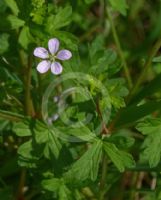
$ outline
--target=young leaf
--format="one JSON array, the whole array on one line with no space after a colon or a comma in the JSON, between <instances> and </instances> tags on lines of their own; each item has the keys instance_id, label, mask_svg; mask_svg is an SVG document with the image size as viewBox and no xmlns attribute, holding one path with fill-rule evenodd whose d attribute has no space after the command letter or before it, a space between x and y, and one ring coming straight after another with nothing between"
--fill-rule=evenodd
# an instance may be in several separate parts
<instances>
[{"instance_id":1,"label":"young leaf","mask_svg":"<svg viewBox=\"0 0 161 200\"><path fill-rule=\"evenodd\" d=\"M150 167L155 167L159 163L161 156L161 123L161 119L150 118L145 120L144 121L139 123L136 128L143 134L147 136L146 137L145 139L142 147L144 150L143 155L144 153L144 157L149 163Z\"/></svg>"},{"instance_id":2,"label":"young leaf","mask_svg":"<svg viewBox=\"0 0 161 200\"><path fill-rule=\"evenodd\" d=\"M65 172L65 177L67 181L75 180L78 181L83 181L90 178L91 180L95 181L97 177L99 167L100 159L101 161L102 151L102 142L101 140L97 140L96 142L92 144L92 145L87 151L79 160L74 163L70 170L66 173Z\"/></svg>"},{"instance_id":3,"label":"young leaf","mask_svg":"<svg viewBox=\"0 0 161 200\"><path fill-rule=\"evenodd\" d=\"M52 179L43 180L41 183L42 187L47 190L52 192L56 192L57 193L59 189L61 183L60 179L56 178L52 178Z\"/></svg>"},{"instance_id":4,"label":"young leaf","mask_svg":"<svg viewBox=\"0 0 161 200\"><path fill-rule=\"evenodd\" d=\"M110 3L114 10L119 11L122 15L126 16L127 12L128 4L127 6L126 0L109 0Z\"/></svg>"},{"instance_id":5,"label":"young leaf","mask_svg":"<svg viewBox=\"0 0 161 200\"><path fill-rule=\"evenodd\" d=\"M115 145L115 144L110 143L106 142L104 142L103 146L105 151L114 164L118 169L121 173L122 172L127 168L129 168L134 167L135 163L135 161L134 161L132 156L128 153L124 151L119 150Z\"/></svg>"},{"instance_id":6,"label":"young leaf","mask_svg":"<svg viewBox=\"0 0 161 200\"><path fill-rule=\"evenodd\" d=\"M49 191L52 192L57 193L55 194L59 197L56 199L63 200L71 200L71 193L70 191L64 183L64 180L63 179L53 178L52 179L44 180L43 180L41 184L44 189Z\"/></svg>"},{"instance_id":7,"label":"young leaf","mask_svg":"<svg viewBox=\"0 0 161 200\"><path fill-rule=\"evenodd\" d=\"M29 27L28 26L24 26L21 31L18 39L19 44L26 50L27 49L29 44L34 40L31 34L30 33Z\"/></svg>"},{"instance_id":8,"label":"young leaf","mask_svg":"<svg viewBox=\"0 0 161 200\"><path fill-rule=\"evenodd\" d=\"M159 57L154 57L152 61L155 62L161 62L161 56L157 56Z\"/></svg>"},{"instance_id":9,"label":"young leaf","mask_svg":"<svg viewBox=\"0 0 161 200\"><path fill-rule=\"evenodd\" d=\"M66 6L66 7L62 9L62 7L56 15L50 15L47 20L46 26L46 30L51 34L52 32L61 28L68 25L70 23L72 18L71 19L72 11L72 7L70 6Z\"/></svg>"},{"instance_id":10,"label":"young leaf","mask_svg":"<svg viewBox=\"0 0 161 200\"><path fill-rule=\"evenodd\" d=\"M25 23L26 22L13 15L9 15L7 18L8 22L10 23L11 29L16 29L22 27Z\"/></svg>"},{"instance_id":11,"label":"young leaf","mask_svg":"<svg viewBox=\"0 0 161 200\"><path fill-rule=\"evenodd\" d=\"M5 0L5 1L7 5L12 11L14 15L18 16L19 10L18 6L17 5L15 0Z\"/></svg>"},{"instance_id":12,"label":"young leaf","mask_svg":"<svg viewBox=\"0 0 161 200\"><path fill-rule=\"evenodd\" d=\"M27 136L31 136L32 134L30 128L29 129L29 124L26 122L16 122L18 123L14 123L13 126L13 130L16 134L18 136L22 137Z\"/></svg>"},{"instance_id":13,"label":"young leaf","mask_svg":"<svg viewBox=\"0 0 161 200\"><path fill-rule=\"evenodd\" d=\"M0 55L4 53L8 50L9 46L9 40L8 42L9 38L9 34L5 33L4 33L0 35Z\"/></svg>"}]
</instances>

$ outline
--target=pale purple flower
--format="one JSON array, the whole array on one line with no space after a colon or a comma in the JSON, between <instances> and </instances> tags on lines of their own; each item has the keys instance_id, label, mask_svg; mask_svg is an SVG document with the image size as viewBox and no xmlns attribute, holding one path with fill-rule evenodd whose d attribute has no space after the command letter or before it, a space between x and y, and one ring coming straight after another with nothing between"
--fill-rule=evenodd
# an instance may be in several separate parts
<instances>
[{"instance_id":1,"label":"pale purple flower","mask_svg":"<svg viewBox=\"0 0 161 200\"><path fill-rule=\"evenodd\" d=\"M46 72L50 69L53 74L57 75L62 73L63 69L62 64L61 66L60 62L57 62L57 60L61 60L61 61L70 59L72 57L72 53L68 50L65 49L58 51L59 49L59 40L57 38L53 38L48 41L48 50L42 47L39 47L35 48L34 52L34 56L44 59L44 60L40 62L37 66L37 71L41 73L45 73Z\"/></svg>"}]
</instances>

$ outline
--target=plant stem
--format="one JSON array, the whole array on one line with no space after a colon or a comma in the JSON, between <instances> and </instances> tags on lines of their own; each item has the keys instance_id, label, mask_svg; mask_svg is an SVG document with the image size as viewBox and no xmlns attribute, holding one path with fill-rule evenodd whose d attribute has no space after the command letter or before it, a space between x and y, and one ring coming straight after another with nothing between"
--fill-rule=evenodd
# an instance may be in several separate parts
<instances>
[{"instance_id":1,"label":"plant stem","mask_svg":"<svg viewBox=\"0 0 161 200\"><path fill-rule=\"evenodd\" d=\"M111 27L114 40L117 47L118 53L120 57L124 70L128 85L129 89L131 89L133 85L132 82L132 81L129 70L128 71L128 67L124 56L123 50L122 50L118 35L113 21L111 14L108 8L106 6L106 11Z\"/></svg>"},{"instance_id":2,"label":"plant stem","mask_svg":"<svg viewBox=\"0 0 161 200\"><path fill-rule=\"evenodd\" d=\"M137 92L139 88L139 87L143 81L148 70L150 68L153 57L154 57L160 48L161 46L161 37L155 44L152 49L148 58L143 68L143 70L140 75L135 85L131 91L129 96L127 100L127 103L129 103L129 102L132 98Z\"/></svg>"},{"instance_id":3,"label":"plant stem","mask_svg":"<svg viewBox=\"0 0 161 200\"><path fill-rule=\"evenodd\" d=\"M0 118L12 121L22 121L24 118L24 116L14 113L7 111L0 110Z\"/></svg>"},{"instance_id":4,"label":"plant stem","mask_svg":"<svg viewBox=\"0 0 161 200\"><path fill-rule=\"evenodd\" d=\"M99 200L104 200L105 191L105 187L107 174L107 158L104 152L103 152L102 167L102 171L100 183L100 189Z\"/></svg>"},{"instance_id":5,"label":"plant stem","mask_svg":"<svg viewBox=\"0 0 161 200\"><path fill-rule=\"evenodd\" d=\"M32 62L32 58L33 57L29 56L28 61L28 67L26 69L26 74L25 89L25 111L28 116L34 116L35 114L34 108L33 107L33 103L31 98L31 94L30 90L31 86L31 78Z\"/></svg>"},{"instance_id":6,"label":"plant stem","mask_svg":"<svg viewBox=\"0 0 161 200\"><path fill-rule=\"evenodd\" d=\"M25 58L26 59L24 55L26 53L22 50L20 50L20 57L21 63L24 69L24 76L25 94L25 104L24 109L27 116L31 116L31 117L35 116L35 113L31 96L30 87L31 89L31 81L32 63L32 56L29 56L27 62L25 62ZM24 198L23 189L25 184L26 176L26 169L23 168L21 171L19 184L18 189L18 191L16 199L19 200L23 200Z\"/></svg>"}]
</instances>

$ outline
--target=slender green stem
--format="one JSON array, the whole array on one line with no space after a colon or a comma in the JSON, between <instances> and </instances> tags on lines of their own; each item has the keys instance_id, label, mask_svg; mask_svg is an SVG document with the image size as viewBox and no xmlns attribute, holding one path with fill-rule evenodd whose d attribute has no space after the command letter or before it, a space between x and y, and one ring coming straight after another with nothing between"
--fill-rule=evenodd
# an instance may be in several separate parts
<instances>
[{"instance_id":1,"label":"slender green stem","mask_svg":"<svg viewBox=\"0 0 161 200\"><path fill-rule=\"evenodd\" d=\"M32 100L31 95L31 90L30 92L31 84L31 79L32 61L32 56L29 56L27 62L25 62L25 58L23 50L20 50L20 57L21 63L24 69L24 76L25 94L25 104L24 108L25 112L28 116L32 116L32 118L35 114ZM18 190L16 200L24 199L23 189L25 184L26 176L26 170L24 167L21 171L20 177Z\"/></svg>"},{"instance_id":2,"label":"slender green stem","mask_svg":"<svg viewBox=\"0 0 161 200\"><path fill-rule=\"evenodd\" d=\"M20 121L24 119L24 116L14 113L7 111L0 110L0 118L12 121Z\"/></svg>"},{"instance_id":3,"label":"slender green stem","mask_svg":"<svg viewBox=\"0 0 161 200\"><path fill-rule=\"evenodd\" d=\"M100 189L99 200L104 200L105 190L106 181L107 173L107 158L104 152L103 152L102 167L102 171L100 183Z\"/></svg>"},{"instance_id":4,"label":"slender green stem","mask_svg":"<svg viewBox=\"0 0 161 200\"><path fill-rule=\"evenodd\" d=\"M148 58L143 68L143 70L140 75L134 87L131 91L127 100L128 103L137 92L139 88L139 87L143 81L147 72L151 65L153 57L154 57L160 48L161 46L161 37L155 44L152 49Z\"/></svg>"},{"instance_id":5,"label":"slender green stem","mask_svg":"<svg viewBox=\"0 0 161 200\"><path fill-rule=\"evenodd\" d=\"M32 58L33 57L29 56L28 63L28 65L26 69L26 74L25 89L25 110L26 114L30 116L34 116L35 114L33 106L33 103L31 97L31 90L30 92L31 84L31 78L32 62Z\"/></svg>"},{"instance_id":6,"label":"slender green stem","mask_svg":"<svg viewBox=\"0 0 161 200\"><path fill-rule=\"evenodd\" d=\"M111 26L113 37L117 47L118 53L121 59L122 63L125 73L125 74L127 81L129 89L133 88L131 87L133 86L132 81L128 67L124 56L123 50L122 50L118 35L113 21L111 14L108 8L106 8L106 12Z\"/></svg>"}]
</instances>

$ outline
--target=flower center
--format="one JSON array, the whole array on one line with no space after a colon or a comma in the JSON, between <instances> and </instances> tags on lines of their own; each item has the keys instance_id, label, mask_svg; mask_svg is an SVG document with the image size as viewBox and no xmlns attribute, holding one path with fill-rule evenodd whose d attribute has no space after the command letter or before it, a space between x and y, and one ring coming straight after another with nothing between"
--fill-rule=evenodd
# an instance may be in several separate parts
<instances>
[{"instance_id":1,"label":"flower center","mask_svg":"<svg viewBox=\"0 0 161 200\"><path fill-rule=\"evenodd\" d=\"M55 55L51 55L50 54L49 59L51 62L55 62L56 60L56 56Z\"/></svg>"}]
</instances>

